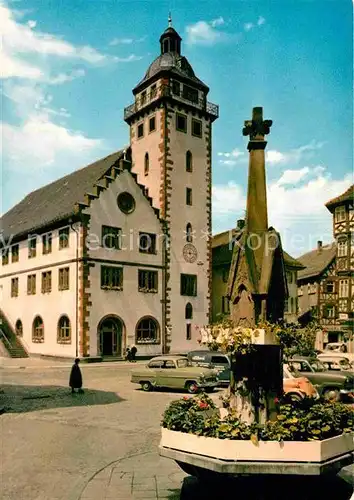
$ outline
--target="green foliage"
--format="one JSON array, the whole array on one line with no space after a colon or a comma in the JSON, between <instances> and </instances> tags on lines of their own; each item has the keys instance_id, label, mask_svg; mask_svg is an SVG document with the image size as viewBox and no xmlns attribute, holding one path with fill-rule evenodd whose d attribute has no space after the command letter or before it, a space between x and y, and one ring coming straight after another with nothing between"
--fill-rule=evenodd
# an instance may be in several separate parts
<instances>
[{"instance_id":1,"label":"green foliage","mask_svg":"<svg viewBox=\"0 0 354 500\"><path fill-rule=\"evenodd\" d=\"M275 421L269 421L264 424L247 424L241 421L234 410L230 410L227 416L222 421L219 414L215 412L215 404L206 396L202 395L194 398L185 398L181 400L172 402L165 412L162 423L163 427L172 430L196 434L202 436L234 440L250 440L256 445L258 440L267 441L301 441L322 440L352 431L354 427L354 408L340 403L322 403L309 398L297 403L280 405L279 412Z\"/></svg>"},{"instance_id":2,"label":"green foliage","mask_svg":"<svg viewBox=\"0 0 354 500\"><path fill-rule=\"evenodd\" d=\"M316 357L315 347L316 333L318 331L319 327L317 323L313 322L305 327L301 327L300 325L286 325L266 323L259 325L259 328L264 328L273 333L281 346L283 351L284 359L286 360L294 355L298 355Z\"/></svg>"}]
</instances>

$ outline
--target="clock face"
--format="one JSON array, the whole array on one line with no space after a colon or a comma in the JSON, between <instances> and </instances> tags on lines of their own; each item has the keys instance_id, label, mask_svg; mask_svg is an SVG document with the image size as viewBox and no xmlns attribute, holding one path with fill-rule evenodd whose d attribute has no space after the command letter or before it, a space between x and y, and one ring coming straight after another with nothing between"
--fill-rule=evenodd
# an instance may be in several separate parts
<instances>
[{"instance_id":1,"label":"clock face","mask_svg":"<svg viewBox=\"0 0 354 500\"><path fill-rule=\"evenodd\" d=\"M186 262L193 263L197 260L198 255L197 250L194 245L190 244L186 244L183 249L183 256Z\"/></svg>"}]
</instances>

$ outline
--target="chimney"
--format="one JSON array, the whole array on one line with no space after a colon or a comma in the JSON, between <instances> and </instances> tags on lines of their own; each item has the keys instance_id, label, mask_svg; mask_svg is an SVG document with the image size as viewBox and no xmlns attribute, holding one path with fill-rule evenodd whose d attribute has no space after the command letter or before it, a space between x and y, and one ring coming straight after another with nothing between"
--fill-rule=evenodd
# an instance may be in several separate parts
<instances>
[{"instance_id":1,"label":"chimney","mask_svg":"<svg viewBox=\"0 0 354 500\"><path fill-rule=\"evenodd\" d=\"M237 221L237 228L238 230L242 230L244 228L245 224L245 223L244 219L240 219L238 220Z\"/></svg>"},{"instance_id":2,"label":"chimney","mask_svg":"<svg viewBox=\"0 0 354 500\"><path fill-rule=\"evenodd\" d=\"M318 252L321 252L322 250L322 241L318 240L320 241L317 241L317 248Z\"/></svg>"}]
</instances>

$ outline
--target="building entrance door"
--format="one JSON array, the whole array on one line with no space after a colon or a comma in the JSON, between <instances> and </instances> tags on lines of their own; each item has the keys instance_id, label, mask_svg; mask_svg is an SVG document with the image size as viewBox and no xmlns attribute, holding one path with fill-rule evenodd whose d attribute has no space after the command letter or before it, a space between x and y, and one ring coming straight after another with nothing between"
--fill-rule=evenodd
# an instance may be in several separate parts
<instances>
[{"instance_id":1,"label":"building entrance door","mask_svg":"<svg viewBox=\"0 0 354 500\"><path fill-rule=\"evenodd\" d=\"M101 356L116 356L120 357L122 354L122 338L123 326L122 322L119 318L113 317L108 317L103 320L100 325L98 335L99 333L99 350Z\"/></svg>"}]
</instances>

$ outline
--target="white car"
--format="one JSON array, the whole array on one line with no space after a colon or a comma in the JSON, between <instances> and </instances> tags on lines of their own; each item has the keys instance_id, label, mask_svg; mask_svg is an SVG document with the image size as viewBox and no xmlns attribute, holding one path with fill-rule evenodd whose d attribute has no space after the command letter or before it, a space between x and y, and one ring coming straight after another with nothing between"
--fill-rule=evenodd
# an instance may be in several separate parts
<instances>
[{"instance_id":1,"label":"white car","mask_svg":"<svg viewBox=\"0 0 354 500\"><path fill-rule=\"evenodd\" d=\"M327 370L351 371L353 370L354 366L353 355L345 353L333 352L335 353L327 353L329 354L324 353L317 355L318 359L323 363Z\"/></svg>"}]
</instances>

